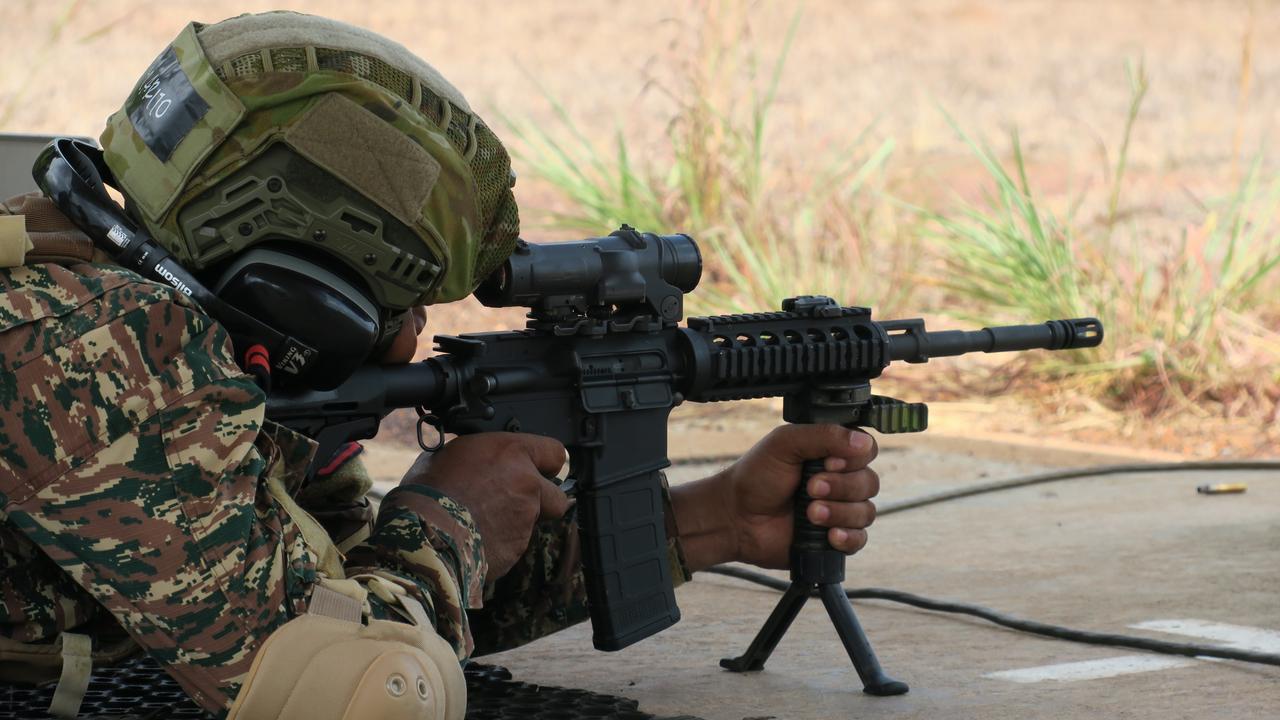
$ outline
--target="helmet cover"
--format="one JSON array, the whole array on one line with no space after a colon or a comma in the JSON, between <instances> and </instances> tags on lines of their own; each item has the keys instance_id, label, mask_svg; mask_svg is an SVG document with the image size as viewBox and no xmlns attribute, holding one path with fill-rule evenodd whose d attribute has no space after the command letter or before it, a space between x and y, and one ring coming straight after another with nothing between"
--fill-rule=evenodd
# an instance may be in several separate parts
<instances>
[{"instance_id":1,"label":"helmet cover","mask_svg":"<svg viewBox=\"0 0 1280 720\"><path fill-rule=\"evenodd\" d=\"M429 65L396 43L368 31L329 19L289 12L239 16L213 25L190 24L153 62L101 136L105 156L134 213L161 244L194 272L224 262L253 246L265 243L308 255L336 258L343 272L359 280L382 306L393 309L463 298L512 252L519 230L509 156L496 137L471 110L464 97Z\"/></svg>"}]
</instances>

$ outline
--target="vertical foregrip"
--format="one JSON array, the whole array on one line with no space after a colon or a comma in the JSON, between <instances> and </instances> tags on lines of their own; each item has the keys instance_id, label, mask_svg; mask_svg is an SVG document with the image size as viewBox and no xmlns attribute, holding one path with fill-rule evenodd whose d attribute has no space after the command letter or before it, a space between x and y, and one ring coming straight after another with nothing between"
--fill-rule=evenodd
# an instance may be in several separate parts
<instances>
[{"instance_id":1,"label":"vertical foregrip","mask_svg":"<svg viewBox=\"0 0 1280 720\"><path fill-rule=\"evenodd\" d=\"M657 470L602 483L584 483L578 497L584 572L593 631L593 644L599 650L618 650L665 629L680 619L680 613L675 601L669 565L663 511L661 478Z\"/></svg>"},{"instance_id":2,"label":"vertical foregrip","mask_svg":"<svg viewBox=\"0 0 1280 720\"><path fill-rule=\"evenodd\" d=\"M807 486L810 479L824 469L824 460L807 460L802 463L801 483L794 498L795 508L793 545L796 549L819 551L831 549L828 543L827 529L816 525L807 519L807 508L814 499L807 493Z\"/></svg>"},{"instance_id":3,"label":"vertical foregrip","mask_svg":"<svg viewBox=\"0 0 1280 720\"><path fill-rule=\"evenodd\" d=\"M844 581L846 555L830 546L827 528L812 523L807 516L807 509L813 500L807 491L808 482L815 475L823 471L826 460L806 460L802 465L801 481L794 498L794 532L790 552L792 581L811 583L838 583Z\"/></svg>"}]
</instances>

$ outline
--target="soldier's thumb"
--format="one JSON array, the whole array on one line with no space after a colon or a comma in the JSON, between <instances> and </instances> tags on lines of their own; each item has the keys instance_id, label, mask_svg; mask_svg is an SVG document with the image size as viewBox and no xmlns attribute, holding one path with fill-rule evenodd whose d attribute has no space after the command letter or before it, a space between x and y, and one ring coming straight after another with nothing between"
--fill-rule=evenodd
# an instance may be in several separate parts
<instances>
[{"instance_id":1,"label":"soldier's thumb","mask_svg":"<svg viewBox=\"0 0 1280 720\"><path fill-rule=\"evenodd\" d=\"M831 457L844 458L853 461L870 461L868 455L873 452L874 441L868 434L833 424L799 425L788 425L779 429L777 438L779 442L778 455L792 462Z\"/></svg>"}]
</instances>

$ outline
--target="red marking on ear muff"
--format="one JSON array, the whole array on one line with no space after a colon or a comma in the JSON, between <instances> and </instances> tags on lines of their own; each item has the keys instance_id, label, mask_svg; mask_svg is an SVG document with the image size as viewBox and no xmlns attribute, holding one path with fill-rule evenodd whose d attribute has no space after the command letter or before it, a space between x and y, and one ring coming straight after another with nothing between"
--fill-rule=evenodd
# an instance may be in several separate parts
<instances>
[{"instance_id":1,"label":"red marking on ear muff","mask_svg":"<svg viewBox=\"0 0 1280 720\"><path fill-rule=\"evenodd\" d=\"M250 371L254 368L260 368L270 375L271 370L269 353L263 345L259 344L255 344L247 349L244 359L245 369Z\"/></svg>"},{"instance_id":2,"label":"red marking on ear muff","mask_svg":"<svg viewBox=\"0 0 1280 720\"><path fill-rule=\"evenodd\" d=\"M272 375L271 370L269 353L262 344L254 344L247 349L244 356L243 367L246 372L253 376L254 382L265 392L270 392Z\"/></svg>"}]
</instances>

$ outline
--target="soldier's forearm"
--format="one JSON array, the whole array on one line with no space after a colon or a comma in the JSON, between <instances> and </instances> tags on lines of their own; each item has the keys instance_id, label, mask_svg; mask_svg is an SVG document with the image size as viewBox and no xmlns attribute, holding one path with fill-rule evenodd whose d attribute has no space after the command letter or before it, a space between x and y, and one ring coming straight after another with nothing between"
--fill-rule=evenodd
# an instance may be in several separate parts
<instances>
[{"instance_id":1,"label":"soldier's forearm","mask_svg":"<svg viewBox=\"0 0 1280 720\"><path fill-rule=\"evenodd\" d=\"M670 489L671 503L685 561L690 571L699 571L720 563L732 561L737 555L737 535L726 510L723 486L717 475L697 481L676 486Z\"/></svg>"}]
</instances>

